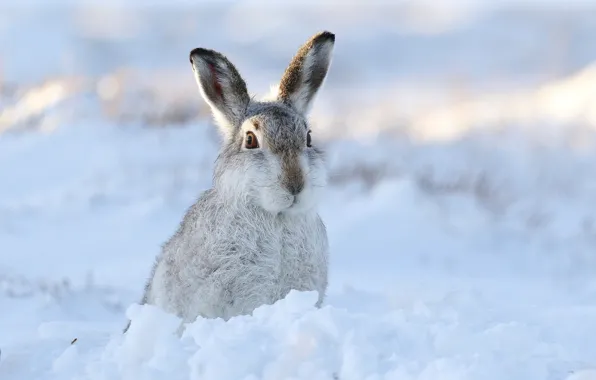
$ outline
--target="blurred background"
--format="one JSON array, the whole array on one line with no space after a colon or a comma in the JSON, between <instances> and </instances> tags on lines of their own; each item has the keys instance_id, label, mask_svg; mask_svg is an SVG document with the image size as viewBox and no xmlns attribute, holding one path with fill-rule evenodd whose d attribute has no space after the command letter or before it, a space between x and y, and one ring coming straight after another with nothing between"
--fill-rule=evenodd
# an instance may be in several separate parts
<instances>
[{"instance_id":1,"label":"blurred background","mask_svg":"<svg viewBox=\"0 0 596 380\"><path fill-rule=\"evenodd\" d=\"M594 2L543 0L496 1L482 0L441 1L292 1L281 3L254 0L240 1L171 0L131 1L60 0L46 1L3 1L0 23L0 70L2 102L1 131L53 128L54 120L75 121L96 110L97 116L124 126L169 127L187 126L205 117L205 106L197 94L186 56L193 47L204 46L225 52L236 63L254 93L263 93L279 77L299 44L318 30L329 29L338 35L334 66L314 113L326 130L334 124L342 125L342 134L349 135L363 129L434 137L468 129L477 124L494 127L509 122L531 123L545 120L576 124L595 123L591 103L594 76L590 66L596 53L596 42L592 37L596 27Z\"/></svg>"},{"instance_id":2,"label":"blurred background","mask_svg":"<svg viewBox=\"0 0 596 380\"><path fill-rule=\"evenodd\" d=\"M276 82L300 45L318 31L329 30L337 35L332 68L312 110L313 137L327 149L330 174L329 194L321 206L332 244L332 288L407 285L413 288L436 272L441 278L490 277L512 281L538 277L556 283L558 288L580 288L596 294L594 285L596 229L594 129L596 120L596 2L564 0L468 0L322 1L88 0L1 0L0 11L0 309L5 308L4 331L33 331L41 321L56 319L103 320L117 327L123 323L125 307L138 299L159 246L172 234L187 207L211 184L211 169L218 150L218 136L192 76L187 54L195 47L213 48L228 56L245 78L252 93L263 94Z\"/></svg>"}]
</instances>

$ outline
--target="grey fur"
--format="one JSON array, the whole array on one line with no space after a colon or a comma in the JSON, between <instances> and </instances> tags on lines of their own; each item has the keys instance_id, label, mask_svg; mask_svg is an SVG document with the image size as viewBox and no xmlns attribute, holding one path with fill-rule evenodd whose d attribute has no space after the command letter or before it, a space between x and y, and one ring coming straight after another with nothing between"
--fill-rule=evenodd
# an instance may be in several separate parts
<instances>
[{"instance_id":1,"label":"grey fur","mask_svg":"<svg viewBox=\"0 0 596 380\"><path fill-rule=\"evenodd\" d=\"M322 83L329 65L330 48L320 49L317 36L325 35L324 41L333 41L332 34L325 32L314 37L299 52L310 59L294 59L284 75L285 84L272 101L254 101L247 95L245 83L229 60L219 53L204 49L196 49L190 54L193 70L202 95L211 107L224 138L220 152L215 163L212 188L204 192L186 213L176 232L164 245L151 272L141 303L153 304L179 316L185 322L194 321L198 316L228 319L234 316L251 313L255 308L284 298L290 290L315 290L319 292L318 307L323 303L328 283L328 242L325 226L316 210L317 199L327 180L323 152L316 147L316 136L311 147L306 147L306 138L309 127L306 117L306 107ZM259 141L259 149L247 149L244 142L247 131L252 131ZM288 80L298 74L297 80Z\"/></svg>"},{"instance_id":2,"label":"grey fur","mask_svg":"<svg viewBox=\"0 0 596 380\"><path fill-rule=\"evenodd\" d=\"M204 98L211 107L218 122L222 128L237 128L242 121L250 100L245 82L235 67L225 56L218 52L212 50L201 48L197 48L192 50L189 57L195 76L197 82Z\"/></svg>"},{"instance_id":3,"label":"grey fur","mask_svg":"<svg viewBox=\"0 0 596 380\"><path fill-rule=\"evenodd\" d=\"M326 76L331 60L331 53L335 40L335 35L325 31L315 35L300 48L290 63L283 76L279 88L279 100L284 102L294 107L300 112L306 112L311 102L324 80Z\"/></svg>"}]
</instances>

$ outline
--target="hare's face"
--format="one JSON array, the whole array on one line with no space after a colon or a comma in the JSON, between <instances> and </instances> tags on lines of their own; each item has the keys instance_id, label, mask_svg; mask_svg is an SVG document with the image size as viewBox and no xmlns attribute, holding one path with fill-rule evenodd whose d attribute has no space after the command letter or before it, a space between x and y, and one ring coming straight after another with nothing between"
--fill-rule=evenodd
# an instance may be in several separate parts
<instances>
[{"instance_id":1,"label":"hare's face","mask_svg":"<svg viewBox=\"0 0 596 380\"><path fill-rule=\"evenodd\" d=\"M308 211L316 205L319 193L326 184L327 176L323 160L323 153L317 147L306 120L297 112L280 103L253 103L248 111L249 117L242 123L229 151L236 151L230 161L238 165L238 170L233 170L235 179L230 178L226 183L236 187L236 192L240 188L246 189L248 200L255 202L264 209L274 213L282 212L297 213Z\"/></svg>"},{"instance_id":2,"label":"hare's face","mask_svg":"<svg viewBox=\"0 0 596 380\"><path fill-rule=\"evenodd\" d=\"M227 58L218 52L201 48L194 49L190 54L190 59L201 93L211 108L224 138L224 146L217 163L215 174L216 186L236 201L255 203L266 210L276 213L282 212L297 213L311 209L316 203L317 195L326 182L326 176L322 154L317 148L306 121L306 114L315 95L325 79L330 63L335 37L332 33L323 32L314 36L300 48L283 75L276 96L270 102L254 102L248 94L246 84L237 70Z\"/></svg>"}]
</instances>

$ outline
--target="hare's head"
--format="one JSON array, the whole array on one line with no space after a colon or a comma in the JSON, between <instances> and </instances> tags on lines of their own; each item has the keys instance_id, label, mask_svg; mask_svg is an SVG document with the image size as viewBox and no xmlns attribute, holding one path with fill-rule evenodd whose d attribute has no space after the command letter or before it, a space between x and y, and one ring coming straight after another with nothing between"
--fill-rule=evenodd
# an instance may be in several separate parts
<instances>
[{"instance_id":1,"label":"hare's head","mask_svg":"<svg viewBox=\"0 0 596 380\"><path fill-rule=\"evenodd\" d=\"M217 190L226 193L234 201L251 202L273 213L286 212L294 213L309 210L316 204L317 194L326 183L326 174L322 152L316 146L316 139L312 137L306 117L310 104L325 78L329 67L335 38L332 33L323 32L314 36L300 48L283 75L276 94L270 101L255 101L249 96L245 82L231 62L220 53L202 48L193 49L189 57L202 95L211 108L217 124L223 136L223 147L216 163L214 178Z\"/></svg>"}]
</instances>

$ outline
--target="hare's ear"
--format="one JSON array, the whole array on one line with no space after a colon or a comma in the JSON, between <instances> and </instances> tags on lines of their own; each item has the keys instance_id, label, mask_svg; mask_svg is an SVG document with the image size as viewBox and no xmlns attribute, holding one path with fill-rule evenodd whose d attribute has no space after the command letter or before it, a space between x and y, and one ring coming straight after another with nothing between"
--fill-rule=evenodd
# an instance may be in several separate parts
<instances>
[{"instance_id":1,"label":"hare's ear","mask_svg":"<svg viewBox=\"0 0 596 380\"><path fill-rule=\"evenodd\" d=\"M233 64L223 55L215 51L201 48L191 50L190 59L197 83L200 89L202 95L211 108L214 116L222 131L226 137L230 137L243 120L248 105L250 100L245 82Z\"/></svg>"},{"instance_id":2,"label":"hare's ear","mask_svg":"<svg viewBox=\"0 0 596 380\"><path fill-rule=\"evenodd\" d=\"M279 85L278 100L279 100L293 107L298 111L304 114L308 112L311 102L325 79L331 60L331 56L335 41L335 35L326 31L315 35L300 48L287 68Z\"/></svg>"}]
</instances>

